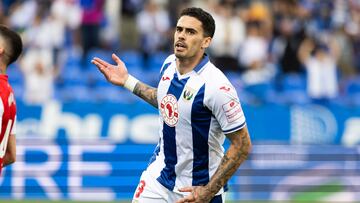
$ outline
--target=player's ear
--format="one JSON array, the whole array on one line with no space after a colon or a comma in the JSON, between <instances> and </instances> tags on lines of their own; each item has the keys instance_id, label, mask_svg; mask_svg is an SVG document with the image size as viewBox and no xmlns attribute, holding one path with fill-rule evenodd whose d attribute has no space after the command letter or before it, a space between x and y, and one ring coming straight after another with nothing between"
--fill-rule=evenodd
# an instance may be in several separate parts
<instances>
[{"instance_id":1,"label":"player's ear","mask_svg":"<svg viewBox=\"0 0 360 203\"><path fill-rule=\"evenodd\" d=\"M207 38L203 38L205 39L203 40L201 48L204 49L208 48L210 45L212 38L210 37L205 37Z\"/></svg>"},{"instance_id":2,"label":"player's ear","mask_svg":"<svg viewBox=\"0 0 360 203\"><path fill-rule=\"evenodd\" d=\"M1 56L4 52L6 50L2 47L0 47L0 54Z\"/></svg>"}]
</instances>

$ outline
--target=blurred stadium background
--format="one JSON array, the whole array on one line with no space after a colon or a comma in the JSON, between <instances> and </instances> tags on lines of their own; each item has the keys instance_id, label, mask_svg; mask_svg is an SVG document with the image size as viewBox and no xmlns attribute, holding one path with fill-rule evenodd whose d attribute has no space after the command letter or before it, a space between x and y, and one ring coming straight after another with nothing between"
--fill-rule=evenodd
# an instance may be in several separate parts
<instances>
[{"instance_id":1,"label":"blurred stadium background","mask_svg":"<svg viewBox=\"0 0 360 203\"><path fill-rule=\"evenodd\" d=\"M126 91L108 84L90 61L94 55L109 60L112 53L117 53L126 63L130 73L147 83L156 85L162 61L171 51L173 30L179 10L188 6L199 6L211 12L215 17L217 28L212 45L208 51L213 62L224 71L236 88L243 105L254 146L252 155L229 182L228 202L266 201L335 202L360 202L360 42L360 0L354 0L256 0L83 0L1 0L0 5L0 23L5 24L20 32L26 45L21 60L7 71L17 98L18 118L17 138L18 142L18 155L16 164L6 168L0 180L0 202L50 201L69 202L74 201L129 202L142 171L146 166L157 141L157 111Z\"/></svg>"}]
</instances>

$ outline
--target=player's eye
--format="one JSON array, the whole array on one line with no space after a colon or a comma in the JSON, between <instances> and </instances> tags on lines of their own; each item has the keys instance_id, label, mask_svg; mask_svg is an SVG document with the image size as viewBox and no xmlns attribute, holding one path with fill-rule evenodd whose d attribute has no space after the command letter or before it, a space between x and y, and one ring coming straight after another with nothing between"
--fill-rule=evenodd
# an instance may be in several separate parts
<instances>
[{"instance_id":1,"label":"player's eye","mask_svg":"<svg viewBox=\"0 0 360 203\"><path fill-rule=\"evenodd\" d=\"M192 35L196 34L195 33L195 31L193 30L187 30L187 34Z\"/></svg>"},{"instance_id":2,"label":"player's eye","mask_svg":"<svg viewBox=\"0 0 360 203\"><path fill-rule=\"evenodd\" d=\"M180 27L176 27L176 32L182 32L183 29Z\"/></svg>"}]
</instances>

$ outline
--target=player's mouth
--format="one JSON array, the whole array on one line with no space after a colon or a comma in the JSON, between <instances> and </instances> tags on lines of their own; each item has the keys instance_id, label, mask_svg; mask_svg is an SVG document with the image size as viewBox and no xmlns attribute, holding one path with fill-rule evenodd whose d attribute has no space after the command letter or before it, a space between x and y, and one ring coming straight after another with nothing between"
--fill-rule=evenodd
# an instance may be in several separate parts
<instances>
[{"instance_id":1,"label":"player's mouth","mask_svg":"<svg viewBox=\"0 0 360 203\"><path fill-rule=\"evenodd\" d=\"M176 51L184 51L187 47L185 43L183 42L177 42L176 41L175 46Z\"/></svg>"}]
</instances>

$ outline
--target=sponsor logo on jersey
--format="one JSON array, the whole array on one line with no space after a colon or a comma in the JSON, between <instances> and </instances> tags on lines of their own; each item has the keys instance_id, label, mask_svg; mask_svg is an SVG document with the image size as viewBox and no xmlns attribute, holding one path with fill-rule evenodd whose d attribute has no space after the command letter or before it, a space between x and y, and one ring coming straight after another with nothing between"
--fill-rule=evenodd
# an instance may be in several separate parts
<instances>
[{"instance_id":1,"label":"sponsor logo on jersey","mask_svg":"<svg viewBox=\"0 0 360 203\"><path fill-rule=\"evenodd\" d=\"M223 91L228 92L231 90L231 87L227 85L224 85L219 88L219 89Z\"/></svg>"},{"instance_id":2,"label":"sponsor logo on jersey","mask_svg":"<svg viewBox=\"0 0 360 203\"><path fill-rule=\"evenodd\" d=\"M229 123L231 123L235 121L243 116L242 110L239 102L235 100L230 100L230 101L224 104L223 105L222 107L225 112L225 115Z\"/></svg>"},{"instance_id":3,"label":"sponsor logo on jersey","mask_svg":"<svg viewBox=\"0 0 360 203\"><path fill-rule=\"evenodd\" d=\"M170 80L170 77L166 76L163 76L162 79L162 81Z\"/></svg>"},{"instance_id":4,"label":"sponsor logo on jersey","mask_svg":"<svg viewBox=\"0 0 360 203\"><path fill-rule=\"evenodd\" d=\"M160 112L162 116L164 121L168 126L173 127L176 125L179 119L178 104L177 100L175 96L171 94L167 94L161 101L160 106Z\"/></svg>"}]
</instances>

